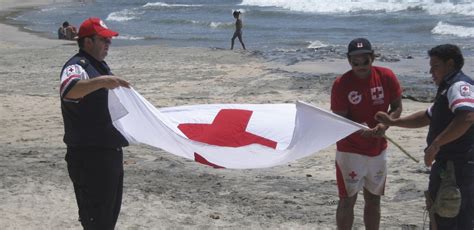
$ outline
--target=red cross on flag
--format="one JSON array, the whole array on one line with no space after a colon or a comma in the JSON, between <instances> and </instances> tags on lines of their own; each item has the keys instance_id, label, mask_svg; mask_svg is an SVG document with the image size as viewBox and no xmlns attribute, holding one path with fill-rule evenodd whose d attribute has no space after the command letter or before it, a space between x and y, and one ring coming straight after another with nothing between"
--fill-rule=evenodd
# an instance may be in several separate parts
<instances>
[{"instance_id":1,"label":"red cross on flag","mask_svg":"<svg viewBox=\"0 0 474 230\"><path fill-rule=\"evenodd\" d=\"M170 153L218 168L264 168L284 164L313 154L365 126L356 123L303 102L299 102L295 104L213 104L182 106L157 109L134 90L120 87L109 91L109 109L114 125L127 139L132 144L145 144L162 149Z\"/></svg>"}]
</instances>

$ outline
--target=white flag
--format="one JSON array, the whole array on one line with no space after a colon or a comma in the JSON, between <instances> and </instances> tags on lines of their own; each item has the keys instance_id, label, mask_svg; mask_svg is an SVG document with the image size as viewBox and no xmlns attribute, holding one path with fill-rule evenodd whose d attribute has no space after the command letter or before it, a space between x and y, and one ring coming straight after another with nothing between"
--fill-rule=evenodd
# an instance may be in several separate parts
<instances>
[{"instance_id":1,"label":"white flag","mask_svg":"<svg viewBox=\"0 0 474 230\"><path fill-rule=\"evenodd\" d=\"M294 104L214 104L183 106L157 109L133 89L119 87L109 91L109 109L114 126L121 132L131 144L145 144L162 149L170 153L218 168L262 168L285 164L294 160L311 155L331 145L353 132L366 127L352 121L303 102L298 102Z\"/></svg>"}]
</instances>

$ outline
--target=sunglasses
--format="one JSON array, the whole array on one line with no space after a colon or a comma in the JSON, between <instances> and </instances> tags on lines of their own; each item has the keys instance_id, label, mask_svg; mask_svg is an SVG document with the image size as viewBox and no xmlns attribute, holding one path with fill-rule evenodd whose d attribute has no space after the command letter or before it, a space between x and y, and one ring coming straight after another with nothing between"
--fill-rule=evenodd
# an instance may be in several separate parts
<instances>
[{"instance_id":1,"label":"sunglasses","mask_svg":"<svg viewBox=\"0 0 474 230\"><path fill-rule=\"evenodd\" d=\"M106 44L111 44L111 38L106 38L99 36L92 36L90 37L93 41L97 40L102 42Z\"/></svg>"},{"instance_id":2,"label":"sunglasses","mask_svg":"<svg viewBox=\"0 0 474 230\"><path fill-rule=\"evenodd\" d=\"M358 62L353 60L351 60L351 64L355 67L364 66L366 66L370 64L370 59L366 59L362 62Z\"/></svg>"}]
</instances>

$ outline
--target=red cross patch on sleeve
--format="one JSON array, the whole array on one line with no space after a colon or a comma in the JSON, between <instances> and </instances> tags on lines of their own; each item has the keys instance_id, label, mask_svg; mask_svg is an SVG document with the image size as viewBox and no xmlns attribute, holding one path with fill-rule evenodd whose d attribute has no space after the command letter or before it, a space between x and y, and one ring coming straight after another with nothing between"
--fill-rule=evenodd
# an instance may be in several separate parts
<instances>
[{"instance_id":1,"label":"red cross patch on sleeve","mask_svg":"<svg viewBox=\"0 0 474 230\"><path fill-rule=\"evenodd\" d=\"M463 96L466 97L471 95L470 85L461 85L460 89L460 93L462 97Z\"/></svg>"},{"instance_id":2,"label":"red cross patch on sleeve","mask_svg":"<svg viewBox=\"0 0 474 230\"><path fill-rule=\"evenodd\" d=\"M78 67L79 66L73 65L68 66L65 70L66 74L66 77L69 77L73 75L80 75L81 71Z\"/></svg>"}]
</instances>

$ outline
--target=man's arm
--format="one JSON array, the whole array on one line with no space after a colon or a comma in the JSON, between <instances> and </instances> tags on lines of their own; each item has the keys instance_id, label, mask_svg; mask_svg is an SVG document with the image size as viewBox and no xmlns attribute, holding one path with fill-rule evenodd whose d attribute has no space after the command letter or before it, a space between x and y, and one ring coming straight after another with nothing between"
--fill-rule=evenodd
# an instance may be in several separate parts
<instances>
[{"instance_id":1,"label":"man's arm","mask_svg":"<svg viewBox=\"0 0 474 230\"><path fill-rule=\"evenodd\" d=\"M435 157L439 151L440 147L457 139L466 133L466 132L474 123L473 119L474 112L470 111L460 111L455 113L455 117L447 127L436 137L428 148L425 149L425 164L430 167L433 161L434 161Z\"/></svg>"},{"instance_id":2,"label":"man's arm","mask_svg":"<svg viewBox=\"0 0 474 230\"><path fill-rule=\"evenodd\" d=\"M401 96L400 96L390 103L390 109L388 113L388 116L393 119L396 119L400 117L403 109L402 104L402 100ZM381 123L380 123L374 128L375 130L374 136L382 136L386 133L385 132L389 127L389 125Z\"/></svg>"},{"instance_id":3,"label":"man's arm","mask_svg":"<svg viewBox=\"0 0 474 230\"><path fill-rule=\"evenodd\" d=\"M109 89L113 89L120 86L128 88L130 87L130 84L126 81L118 77L110 75L106 75L98 77L91 79L83 80L79 80L64 97L70 99L78 99L83 97L99 89L104 88Z\"/></svg>"},{"instance_id":4,"label":"man's arm","mask_svg":"<svg viewBox=\"0 0 474 230\"><path fill-rule=\"evenodd\" d=\"M390 109L388 113L391 118L394 119L399 118L401 115L403 109L402 106L402 100L401 96L390 103Z\"/></svg>"},{"instance_id":5,"label":"man's arm","mask_svg":"<svg viewBox=\"0 0 474 230\"><path fill-rule=\"evenodd\" d=\"M391 126L395 126L407 128L418 128L423 127L429 125L430 121L429 117L426 115L426 111L420 111L404 117L394 118L391 117L391 116L384 112L377 112L375 116L375 119L380 122L386 125Z\"/></svg>"},{"instance_id":6,"label":"man's arm","mask_svg":"<svg viewBox=\"0 0 474 230\"><path fill-rule=\"evenodd\" d=\"M363 130L361 134L363 136L371 136L380 137L384 136L385 132L389 127L389 125L385 123L378 123L374 128L366 130ZM400 117L402 110L402 102L401 97L398 97L398 98L391 102L390 104L390 108L389 112L385 114L392 119L396 119Z\"/></svg>"}]
</instances>

